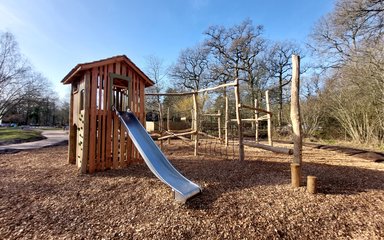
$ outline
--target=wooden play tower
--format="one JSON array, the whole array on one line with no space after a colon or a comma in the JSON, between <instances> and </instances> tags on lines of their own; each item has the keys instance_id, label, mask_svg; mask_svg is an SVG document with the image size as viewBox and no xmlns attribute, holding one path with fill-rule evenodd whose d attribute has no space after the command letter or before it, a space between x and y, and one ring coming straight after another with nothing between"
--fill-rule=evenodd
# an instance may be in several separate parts
<instances>
[{"instance_id":1,"label":"wooden play tower","mask_svg":"<svg viewBox=\"0 0 384 240\"><path fill-rule=\"evenodd\" d=\"M81 173L92 173L96 171L103 171L107 169L113 169L126 167L129 163L140 161L140 156L137 150L133 145L124 127L120 122L113 109L124 111L130 109L137 117L144 126L145 122L145 110L144 105L145 99L144 88L154 84L129 58L124 55L109 58L87 63L77 64L64 78L61 82L64 84L71 84L70 110L69 121L69 148L68 161L72 164L76 164Z\"/></svg>"}]
</instances>

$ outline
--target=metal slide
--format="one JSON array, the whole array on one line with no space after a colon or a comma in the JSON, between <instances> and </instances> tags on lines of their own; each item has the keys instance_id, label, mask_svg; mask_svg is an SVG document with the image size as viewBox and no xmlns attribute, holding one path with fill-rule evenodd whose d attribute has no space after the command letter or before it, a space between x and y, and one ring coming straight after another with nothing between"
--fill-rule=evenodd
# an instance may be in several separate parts
<instances>
[{"instance_id":1,"label":"metal slide","mask_svg":"<svg viewBox=\"0 0 384 240\"><path fill-rule=\"evenodd\" d=\"M201 192L201 188L196 184L184 177L181 173L177 171L157 146L135 115L131 112L116 111L121 121L125 126L131 139L150 169L159 179L170 187L171 187L174 193L175 200L181 202L185 203L187 199L188 199Z\"/></svg>"}]
</instances>

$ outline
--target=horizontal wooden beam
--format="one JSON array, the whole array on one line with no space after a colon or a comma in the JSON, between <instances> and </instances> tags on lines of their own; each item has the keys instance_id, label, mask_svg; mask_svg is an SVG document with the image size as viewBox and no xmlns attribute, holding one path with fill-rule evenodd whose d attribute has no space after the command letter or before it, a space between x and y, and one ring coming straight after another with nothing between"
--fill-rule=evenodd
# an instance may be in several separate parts
<instances>
[{"instance_id":1,"label":"horizontal wooden beam","mask_svg":"<svg viewBox=\"0 0 384 240\"><path fill-rule=\"evenodd\" d=\"M182 133L193 131L193 129L189 128L187 129L179 129L181 130L170 129L166 131L165 132L169 134L173 134Z\"/></svg>"},{"instance_id":2,"label":"horizontal wooden beam","mask_svg":"<svg viewBox=\"0 0 384 240\"><path fill-rule=\"evenodd\" d=\"M179 96L192 95L198 93L199 93L216 90L217 89L231 86L235 86L236 85L235 82L231 82L233 83L222 84L214 87L209 88L201 89L197 91L188 92L174 93L147 93L144 95L149 96Z\"/></svg>"},{"instance_id":3,"label":"horizontal wooden beam","mask_svg":"<svg viewBox=\"0 0 384 240\"><path fill-rule=\"evenodd\" d=\"M230 82L232 83L223 84L213 87L209 88L201 89L195 92L199 93L203 92L212 91L217 89L231 86L235 86L237 84L234 82Z\"/></svg>"},{"instance_id":4,"label":"horizontal wooden beam","mask_svg":"<svg viewBox=\"0 0 384 240\"><path fill-rule=\"evenodd\" d=\"M201 114L204 116L214 116L219 117L222 115L220 114Z\"/></svg>"},{"instance_id":5,"label":"horizontal wooden beam","mask_svg":"<svg viewBox=\"0 0 384 240\"><path fill-rule=\"evenodd\" d=\"M209 138L220 140L223 140L217 137L203 132L199 132L199 134L205 136Z\"/></svg>"},{"instance_id":6,"label":"horizontal wooden beam","mask_svg":"<svg viewBox=\"0 0 384 240\"><path fill-rule=\"evenodd\" d=\"M184 92L180 93L147 93L144 95L149 96L182 96L191 95L195 93L193 92Z\"/></svg>"},{"instance_id":7,"label":"horizontal wooden beam","mask_svg":"<svg viewBox=\"0 0 384 240\"><path fill-rule=\"evenodd\" d=\"M259 116L258 121L264 121L268 120L268 115L265 115L260 117Z\"/></svg>"},{"instance_id":8,"label":"horizontal wooden beam","mask_svg":"<svg viewBox=\"0 0 384 240\"><path fill-rule=\"evenodd\" d=\"M267 116L263 116L257 119L257 120L253 118L249 119L242 119L242 121L249 122L260 121L264 121L268 120ZM236 122L238 120L236 119L231 119L232 122Z\"/></svg>"},{"instance_id":9,"label":"horizontal wooden beam","mask_svg":"<svg viewBox=\"0 0 384 240\"><path fill-rule=\"evenodd\" d=\"M251 118L253 119L241 119L241 121L249 122L253 122L257 120L255 119ZM232 122L236 122L238 120L236 119L231 119Z\"/></svg>"},{"instance_id":10,"label":"horizontal wooden beam","mask_svg":"<svg viewBox=\"0 0 384 240\"><path fill-rule=\"evenodd\" d=\"M266 121L269 119L265 117L267 116L262 116L264 117L259 117L261 118L257 119L257 121ZM247 122L255 122L256 120L254 119L242 119L242 121ZM230 122L237 122L237 119L231 119Z\"/></svg>"},{"instance_id":11,"label":"horizontal wooden beam","mask_svg":"<svg viewBox=\"0 0 384 240\"><path fill-rule=\"evenodd\" d=\"M288 154L286 155L291 155L293 154L293 150L288 148L279 147L275 147L267 145L255 143L255 142L246 141L243 143L247 146L259 148L270 151L277 153Z\"/></svg>"},{"instance_id":12,"label":"horizontal wooden beam","mask_svg":"<svg viewBox=\"0 0 384 240\"><path fill-rule=\"evenodd\" d=\"M272 115L273 113L269 111L259 108L257 108L243 104L240 105L241 108L245 108L257 111L266 113Z\"/></svg>"},{"instance_id":13,"label":"horizontal wooden beam","mask_svg":"<svg viewBox=\"0 0 384 240\"><path fill-rule=\"evenodd\" d=\"M173 137L183 136L188 135L195 135L196 133L196 131L192 131L183 133L178 133L176 134L172 133L169 135L158 138L158 140L162 140L167 139ZM167 133L169 133L168 131Z\"/></svg>"},{"instance_id":14,"label":"horizontal wooden beam","mask_svg":"<svg viewBox=\"0 0 384 240\"><path fill-rule=\"evenodd\" d=\"M177 138L178 138L184 142L184 143L189 144L191 141L192 140L182 136L173 136ZM164 131L169 134L174 135L174 133L169 131Z\"/></svg>"}]
</instances>

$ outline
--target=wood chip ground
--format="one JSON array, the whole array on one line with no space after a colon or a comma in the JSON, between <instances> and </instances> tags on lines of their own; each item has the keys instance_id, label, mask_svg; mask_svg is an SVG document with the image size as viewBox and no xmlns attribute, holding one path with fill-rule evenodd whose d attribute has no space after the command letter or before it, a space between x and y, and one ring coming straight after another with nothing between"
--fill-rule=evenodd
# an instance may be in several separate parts
<instances>
[{"instance_id":1,"label":"wood chip ground","mask_svg":"<svg viewBox=\"0 0 384 240\"><path fill-rule=\"evenodd\" d=\"M78 175L76 166L67 164L67 147L62 146L12 154L0 154L0 239L384 239L384 164L367 161L341 153L304 147L303 186L295 190L290 187L290 161L292 157L246 147L246 161L227 160L215 155L194 157L192 151L181 143L173 141L164 152L177 169L190 179L203 187L203 193L183 205L177 204L172 198L171 190L157 179L144 164L133 164L126 169L112 170L91 175ZM308 174L317 176L319 193L315 195L305 192L305 179Z\"/></svg>"}]
</instances>

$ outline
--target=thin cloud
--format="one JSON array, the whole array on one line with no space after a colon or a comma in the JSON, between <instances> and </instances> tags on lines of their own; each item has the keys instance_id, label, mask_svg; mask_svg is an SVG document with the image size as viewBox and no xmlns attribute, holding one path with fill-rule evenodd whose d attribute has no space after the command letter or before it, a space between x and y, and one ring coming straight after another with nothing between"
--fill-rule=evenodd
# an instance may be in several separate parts
<instances>
[{"instance_id":1,"label":"thin cloud","mask_svg":"<svg viewBox=\"0 0 384 240\"><path fill-rule=\"evenodd\" d=\"M0 26L5 29L10 28L17 27L21 27L26 26L25 22L20 18L15 15L12 11L12 10L8 8L0 3Z\"/></svg>"}]
</instances>

